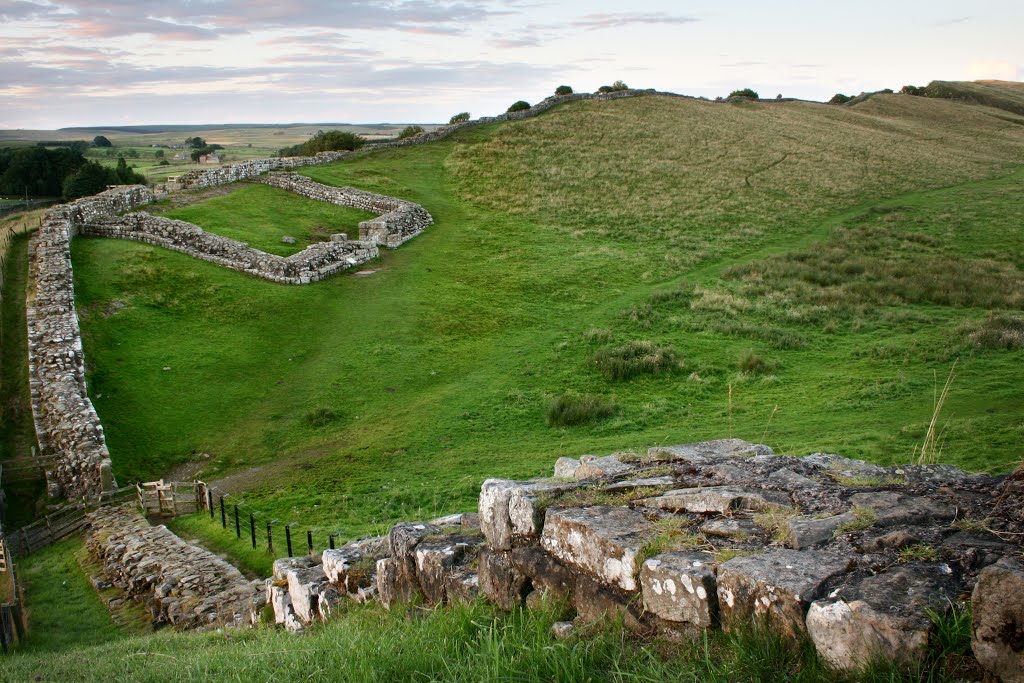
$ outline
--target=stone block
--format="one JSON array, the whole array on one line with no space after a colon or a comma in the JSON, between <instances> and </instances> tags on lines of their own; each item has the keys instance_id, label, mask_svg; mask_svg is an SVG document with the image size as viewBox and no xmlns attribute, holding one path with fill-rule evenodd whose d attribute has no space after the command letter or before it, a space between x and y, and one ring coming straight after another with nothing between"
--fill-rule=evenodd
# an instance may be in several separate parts
<instances>
[{"instance_id":1,"label":"stone block","mask_svg":"<svg viewBox=\"0 0 1024 683\"><path fill-rule=\"evenodd\" d=\"M794 549L802 549L812 547L832 540L838 528L842 525L857 521L854 512L847 512L841 514L823 518L818 518L811 516L803 516L790 519L786 521L787 535L787 545Z\"/></svg>"},{"instance_id":2,"label":"stone block","mask_svg":"<svg viewBox=\"0 0 1024 683\"><path fill-rule=\"evenodd\" d=\"M653 447L647 451L650 459L661 460L683 461L695 465L712 465L721 461L725 458L743 455L769 455L773 453L772 449L764 445L750 443L740 439L720 439L683 445Z\"/></svg>"},{"instance_id":3,"label":"stone block","mask_svg":"<svg viewBox=\"0 0 1024 683\"><path fill-rule=\"evenodd\" d=\"M836 589L828 598L816 601L810 607L806 619L808 633L820 655L837 668L850 671L859 669L874 659L893 660L905 665L918 661L925 655L932 624L927 611L933 609L941 612L954 596L949 593L955 587L948 572L940 564L910 567L900 567Z\"/></svg>"},{"instance_id":4,"label":"stone block","mask_svg":"<svg viewBox=\"0 0 1024 683\"><path fill-rule=\"evenodd\" d=\"M643 544L654 536L652 524L638 511L622 507L596 506L585 508L561 509L548 509L541 546L551 555L565 564L586 572L600 581L627 591L637 590L638 555Z\"/></svg>"},{"instance_id":5,"label":"stone block","mask_svg":"<svg viewBox=\"0 0 1024 683\"><path fill-rule=\"evenodd\" d=\"M510 558L514 566L522 573L530 578L534 587L550 594L560 597L566 597L572 592L575 582L573 572L536 545L512 549Z\"/></svg>"},{"instance_id":6,"label":"stone block","mask_svg":"<svg viewBox=\"0 0 1024 683\"><path fill-rule=\"evenodd\" d=\"M987 567L982 571L972 594L972 649L980 664L990 673L1001 678L1004 683L1024 683L1024 562L1018 559L1005 558Z\"/></svg>"},{"instance_id":7,"label":"stone block","mask_svg":"<svg viewBox=\"0 0 1024 683\"><path fill-rule=\"evenodd\" d=\"M449 602L455 604L467 604L477 599L480 594L480 586L478 573L470 568L461 568L449 574L446 579L446 592Z\"/></svg>"},{"instance_id":8,"label":"stone block","mask_svg":"<svg viewBox=\"0 0 1024 683\"><path fill-rule=\"evenodd\" d=\"M391 558L395 563L396 569L405 575L414 577L416 573L416 567L415 548L425 537L441 533L440 528L431 524L412 522L401 522L392 527L388 535L388 542Z\"/></svg>"},{"instance_id":9,"label":"stone block","mask_svg":"<svg viewBox=\"0 0 1024 683\"><path fill-rule=\"evenodd\" d=\"M812 602L817 599L828 581L845 573L852 568L852 563L846 559L815 551L775 550L753 556L735 557L719 566L717 576L717 588L722 625L728 630L738 626L756 624L764 617L772 627L785 634L794 635L805 631L804 615Z\"/></svg>"},{"instance_id":10,"label":"stone block","mask_svg":"<svg viewBox=\"0 0 1024 683\"><path fill-rule=\"evenodd\" d=\"M580 466L580 461L576 459L564 457L560 457L555 461L553 477L558 478L568 478L575 479L576 473Z\"/></svg>"},{"instance_id":11,"label":"stone block","mask_svg":"<svg viewBox=\"0 0 1024 683\"><path fill-rule=\"evenodd\" d=\"M486 598L501 609L510 610L522 604L531 587L529 579L515 567L511 560L509 552L494 551L486 549L481 552L479 560L478 578L480 590Z\"/></svg>"},{"instance_id":12,"label":"stone block","mask_svg":"<svg viewBox=\"0 0 1024 683\"><path fill-rule=\"evenodd\" d=\"M621 619L625 627L633 631L641 631L644 627L641 611L641 606L636 594L625 593L612 589L585 575L580 575L576 581L576 589L573 595L575 608L580 620L587 623L612 622Z\"/></svg>"},{"instance_id":13,"label":"stone block","mask_svg":"<svg viewBox=\"0 0 1024 683\"><path fill-rule=\"evenodd\" d=\"M577 480L602 479L626 474L634 468L630 465L622 462L614 455L600 457L592 455L583 455L580 459L580 465L573 474Z\"/></svg>"},{"instance_id":14,"label":"stone block","mask_svg":"<svg viewBox=\"0 0 1024 683\"><path fill-rule=\"evenodd\" d=\"M449 537L443 539L423 541L417 545L415 552L416 560L417 576L421 589L429 604L436 605L445 601L447 593L447 578L457 565L462 564L470 554L474 554L480 543L480 539L465 537Z\"/></svg>"},{"instance_id":15,"label":"stone block","mask_svg":"<svg viewBox=\"0 0 1024 683\"><path fill-rule=\"evenodd\" d=\"M717 621L718 605L713 557L709 553L691 552L671 552L658 555L645 561L641 569L640 582L644 609L667 621L688 623L699 628L711 628Z\"/></svg>"},{"instance_id":16,"label":"stone block","mask_svg":"<svg viewBox=\"0 0 1024 683\"><path fill-rule=\"evenodd\" d=\"M957 515L955 506L939 501L921 496L914 496L896 491L859 492L850 497L850 504L856 507L869 508L875 511L875 526L882 527L901 525L916 525L951 520Z\"/></svg>"}]
</instances>

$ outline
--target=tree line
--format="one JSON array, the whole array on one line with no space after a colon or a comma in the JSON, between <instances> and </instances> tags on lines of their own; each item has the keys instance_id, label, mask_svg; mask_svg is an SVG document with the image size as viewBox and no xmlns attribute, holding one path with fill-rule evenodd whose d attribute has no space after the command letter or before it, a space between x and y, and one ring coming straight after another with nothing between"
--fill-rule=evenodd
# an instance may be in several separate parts
<instances>
[{"instance_id":1,"label":"tree line","mask_svg":"<svg viewBox=\"0 0 1024 683\"><path fill-rule=\"evenodd\" d=\"M86 160L79 149L74 147L63 147L52 149L31 147L27 148L0 148L0 195L42 197L61 197L68 200L90 195L105 190L108 185L127 184L146 184L146 178L130 168L123 157L119 158L116 168L106 167L97 162Z\"/></svg>"}]
</instances>

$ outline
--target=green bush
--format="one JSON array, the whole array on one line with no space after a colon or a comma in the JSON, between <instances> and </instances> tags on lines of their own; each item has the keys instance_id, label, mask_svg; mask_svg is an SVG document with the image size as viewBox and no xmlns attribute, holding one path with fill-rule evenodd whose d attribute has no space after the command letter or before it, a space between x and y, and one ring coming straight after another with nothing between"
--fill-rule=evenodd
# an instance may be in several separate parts
<instances>
[{"instance_id":1,"label":"green bush","mask_svg":"<svg viewBox=\"0 0 1024 683\"><path fill-rule=\"evenodd\" d=\"M554 94L557 96L563 96L573 94L573 90L570 86L566 85L560 85L555 89Z\"/></svg>"},{"instance_id":2,"label":"green bush","mask_svg":"<svg viewBox=\"0 0 1024 683\"><path fill-rule=\"evenodd\" d=\"M617 80L611 85L604 85L597 89L599 93L608 93L628 90L629 86L621 80Z\"/></svg>"},{"instance_id":3,"label":"green bush","mask_svg":"<svg viewBox=\"0 0 1024 683\"><path fill-rule=\"evenodd\" d=\"M605 419L613 415L617 409L616 405L597 396L568 394L568 393L559 396L552 400L546 411L546 422L549 427L572 426L591 423Z\"/></svg>"},{"instance_id":4,"label":"green bush","mask_svg":"<svg viewBox=\"0 0 1024 683\"><path fill-rule=\"evenodd\" d=\"M916 86L910 85L906 85L900 90L900 94L903 94L915 96L927 96L927 91L925 87Z\"/></svg>"},{"instance_id":5,"label":"green bush","mask_svg":"<svg viewBox=\"0 0 1024 683\"><path fill-rule=\"evenodd\" d=\"M360 136L350 132L337 130L325 131L320 130L306 142L279 150L277 156L312 156L320 152L347 150L354 150L364 145L366 141Z\"/></svg>"},{"instance_id":6,"label":"green bush","mask_svg":"<svg viewBox=\"0 0 1024 683\"><path fill-rule=\"evenodd\" d=\"M759 94L751 88L743 88L745 89L735 90L729 94L729 98L741 97L755 99L759 99Z\"/></svg>"},{"instance_id":7,"label":"green bush","mask_svg":"<svg viewBox=\"0 0 1024 683\"><path fill-rule=\"evenodd\" d=\"M521 111L528 110L531 106L527 101L521 100L514 103L507 109L507 113L513 113Z\"/></svg>"},{"instance_id":8,"label":"green bush","mask_svg":"<svg viewBox=\"0 0 1024 683\"><path fill-rule=\"evenodd\" d=\"M649 341L630 341L623 346L602 349L595 354L593 362L598 371L608 379L614 381L627 380L641 374L652 374L669 373L679 368L681 364L674 349L670 347L661 347Z\"/></svg>"},{"instance_id":9,"label":"green bush","mask_svg":"<svg viewBox=\"0 0 1024 683\"><path fill-rule=\"evenodd\" d=\"M416 125L411 125L406 127L399 133L398 138L399 140L410 138L418 135L426 131L420 126Z\"/></svg>"},{"instance_id":10,"label":"green bush","mask_svg":"<svg viewBox=\"0 0 1024 683\"><path fill-rule=\"evenodd\" d=\"M854 98L841 93L837 93L829 100L828 104L844 104L848 102Z\"/></svg>"},{"instance_id":11,"label":"green bush","mask_svg":"<svg viewBox=\"0 0 1024 683\"><path fill-rule=\"evenodd\" d=\"M461 123L466 122L470 120L470 112L462 112L452 116L449 121L449 125Z\"/></svg>"}]
</instances>

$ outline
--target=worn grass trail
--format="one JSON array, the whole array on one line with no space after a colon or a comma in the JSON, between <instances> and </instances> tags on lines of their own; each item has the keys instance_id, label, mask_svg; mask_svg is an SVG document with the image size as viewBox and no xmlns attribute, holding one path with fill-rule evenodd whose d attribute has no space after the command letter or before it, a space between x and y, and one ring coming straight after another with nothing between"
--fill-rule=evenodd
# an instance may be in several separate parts
<instances>
[{"instance_id":1,"label":"worn grass trail","mask_svg":"<svg viewBox=\"0 0 1024 683\"><path fill-rule=\"evenodd\" d=\"M393 522L472 508L483 477L545 475L556 457L734 435L796 453L823 449L887 463L908 460L931 418L933 376L961 356L957 383L947 405L945 460L975 469L1007 469L1022 431L1019 350L975 347L969 337L994 306L973 300L954 305L927 298L868 299L861 289L793 284L794 263L820 279L834 270L832 234L889 235L892 259L863 254L863 263L842 262L890 286L901 264L953 263L1008 292L1020 282L1020 174L1004 176L1024 158L1024 134L977 109L950 123L946 104L908 97L846 115L837 110L718 108L727 114L720 141L707 119L698 140L672 134L703 111L645 98L604 107L581 103L523 123L474 129L442 143L386 151L304 172L322 183L348 185L416 201L432 212L436 225L368 267L369 276L344 275L310 287L276 286L143 244L80 238L73 243L78 301L90 367L90 385L121 481L157 477L176 463L196 458L206 479L241 471L245 500L273 516L357 535ZM616 381L597 372L594 354L640 342L673 349L685 365L677 371ZM752 154L777 131L802 134L807 146L856 148L858 131L867 131L861 156L796 154L790 176L782 163L749 178L762 159ZM548 403L563 394L598 396L615 407L612 417L583 426L553 428L544 423ZM717 210L706 196L692 212L677 212L699 173L674 173L667 161L704 148L719 150L701 162L712 186L728 187ZM200 226L244 203L247 212L274 215L275 198L240 193L187 208ZM650 184L644 154L616 154L608 140L649 148L660 181ZM752 130L746 154L729 156L731 133ZM573 130L585 136L568 157L557 156ZM931 236L924 242L898 238L902 230ZM1018 316L1020 305L1006 300L996 308ZM869 170L883 161L891 166L876 179ZM623 184L611 194L601 173ZM928 126L944 134L921 141Z\"/></svg>"}]
</instances>

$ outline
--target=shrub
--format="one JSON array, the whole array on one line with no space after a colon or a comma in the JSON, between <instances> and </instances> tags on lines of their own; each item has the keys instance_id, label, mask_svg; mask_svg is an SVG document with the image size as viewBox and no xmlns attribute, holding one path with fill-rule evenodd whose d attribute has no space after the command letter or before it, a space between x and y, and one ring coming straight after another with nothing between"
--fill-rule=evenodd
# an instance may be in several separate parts
<instances>
[{"instance_id":1,"label":"shrub","mask_svg":"<svg viewBox=\"0 0 1024 683\"><path fill-rule=\"evenodd\" d=\"M915 96L927 96L927 92L925 87L916 86L910 85L906 85L900 90L900 94L903 94Z\"/></svg>"},{"instance_id":2,"label":"shrub","mask_svg":"<svg viewBox=\"0 0 1024 683\"><path fill-rule=\"evenodd\" d=\"M650 374L669 373L681 366L676 353L671 347L660 347L649 341L633 341L623 346L603 349L594 354L593 362L599 372L612 381L628 380L640 374Z\"/></svg>"},{"instance_id":3,"label":"shrub","mask_svg":"<svg viewBox=\"0 0 1024 683\"><path fill-rule=\"evenodd\" d=\"M102 135L98 135L94 137L92 144L95 147L108 147L108 148L113 146L109 139Z\"/></svg>"},{"instance_id":4,"label":"shrub","mask_svg":"<svg viewBox=\"0 0 1024 683\"><path fill-rule=\"evenodd\" d=\"M617 409L616 405L597 396L585 395L576 395L567 393L559 396L552 400L546 411L546 424L551 427L581 425L603 420L613 415Z\"/></svg>"},{"instance_id":5,"label":"shrub","mask_svg":"<svg viewBox=\"0 0 1024 683\"><path fill-rule=\"evenodd\" d=\"M738 370L743 374L753 375L773 370L775 365L767 361L752 349L746 349L738 356L736 365Z\"/></svg>"},{"instance_id":6,"label":"shrub","mask_svg":"<svg viewBox=\"0 0 1024 683\"><path fill-rule=\"evenodd\" d=\"M507 113L513 113L530 109L530 104L523 100L521 100L514 103L507 109Z\"/></svg>"},{"instance_id":7,"label":"shrub","mask_svg":"<svg viewBox=\"0 0 1024 683\"><path fill-rule=\"evenodd\" d=\"M988 317L977 326L969 335L970 340L978 347L988 349L1006 349L1010 350L1024 347L1024 319L1016 316L996 313L990 313Z\"/></svg>"},{"instance_id":8,"label":"shrub","mask_svg":"<svg viewBox=\"0 0 1024 683\"><path fill-rule=\"evenodd\" d=\"M337 412L328 408L322 407L308 413L304 417L304 421L310 426L317 428L324 427L337 420L339 416Z\"/></svg>"},{"instance_id":9,"label":"shrub","mask_svg":"<svg viewBox=\"0 0 1024 683\"><path fill-rule=\"evenodd\" d=\"M621 80L617 80L611 85L604 85L597 89L599 93L608 93L628 90L629 86Z\"/></svg>"},{"instance_id":10,"label":"shrub","mask_svg":"<svg viewBox=\"0 0 1024 683\"><path fill-rule=\"evenodd\" d=\"M411 125L404 128L399 134L398 139L402 140L416 136L425 132L425 130L421 126L415 125Z\"/></svg>"},{"instance_id":11,"label":"shrub","mask_svg":"<svg viewBox=\"0 0 1024 683\"><path fill-rule=\"evenodd\" d=\"M556 96L563 96L573 94L573 90L570 86L566 85L561 85L556 88L554 92Z\"/></svg>"},{"instance_id":12,"label":"shrub","mask_svg":"<svg viewBox=\"0 0 1024 683\"><path fill-rule=\"evenodd\" d=\"M470 120L470 112L462 112L452 116L449 121L449 125L456 124L466 122Z\"/></svg>"},{"instance_id":13,"label":"shrub","mask_svg":"<svg viewBox=\"0 0 1024 683\"><path fill-rule=\"evenodd\" d=\"M844 104L852 100L853 98L844 94L840 93L836 93L828 102L830 104Z\"/></svg>"},{"instance_id":14,"label":"shrub","mask_svg":"<svg viewBox=\"0 0 1024 683\"><path fill-rule=\"evenodd\" d=\"M742 97L742 98L759 99L759 94L751 88L743 88L745 89L735 90L729 94L729 98Z\"/></svg>"}]
</instances>

